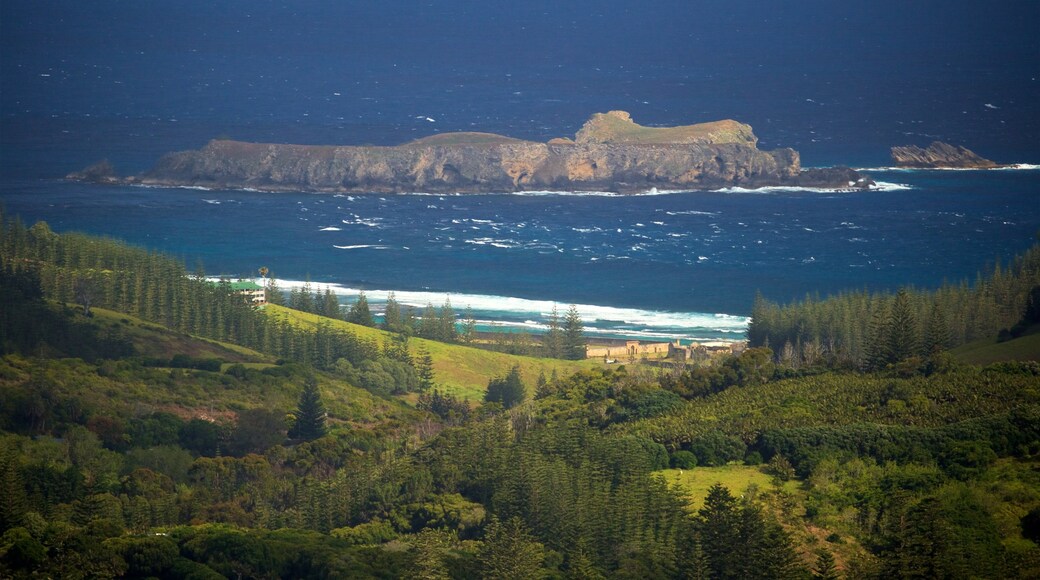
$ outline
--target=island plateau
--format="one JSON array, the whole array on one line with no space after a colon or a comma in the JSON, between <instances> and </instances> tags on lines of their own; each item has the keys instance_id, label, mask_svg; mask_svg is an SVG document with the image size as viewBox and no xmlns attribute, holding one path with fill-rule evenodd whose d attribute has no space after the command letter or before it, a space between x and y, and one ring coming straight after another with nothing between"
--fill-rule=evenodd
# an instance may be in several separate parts
<instances>
[{"instance_id":1,"label":"island plateau","mask_svg":"<svg viewBox=\"0 0 1040 580\"><path fill-rule=\"evenodd\" d=\"M956 146L936 141L926 148L915 146L899 146L891 148L891 157L898 167L929 169L989 169L999 167L997 163L982 157L962 146Z\"/></svg>"},{"instance_id":2,"label":"island plateau","mask_svg":"<svg viewBox=\"0 0 1040 580\"><path fill-rule=\"evenodd\" d=\"M729 187L756 188L775 186L842 188L868 188L873 182L847 167L802 170L798 152L787 147L766 152L757 148L758 140L749 125L730 120L675 127L646 127L635 123L626 111L593 114L573 138L556 138L544 143L479 132L437 134L397 146L322 146L213 140L201 149L166 154L145 174L119 179L112 177L107 165L69 174L69 179L161 186L193 186L270 191L304 191L338 193L391 192L472 193L527 191L607 191L631 193L659 190L702 190Z\"/></svg>"}]
</instances>

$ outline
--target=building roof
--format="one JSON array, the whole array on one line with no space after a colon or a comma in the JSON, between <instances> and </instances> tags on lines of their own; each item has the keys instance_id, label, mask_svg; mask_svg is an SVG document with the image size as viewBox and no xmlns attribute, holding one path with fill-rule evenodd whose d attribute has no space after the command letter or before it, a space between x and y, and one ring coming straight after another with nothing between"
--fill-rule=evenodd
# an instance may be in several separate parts
<instances>
[{"instance_id":1,"label":"building roof","mask_svg":"<svg viewBox=\"0 0 1040 580\"><path fill-rule=\"evenodd\" d=\"M232 291L252 291L261 290L264 288L253 281L247 280L240 280L228 282L229 286ZM221 282L211 282L212 284L216 285Z\"/></svg>"}]
</instances>

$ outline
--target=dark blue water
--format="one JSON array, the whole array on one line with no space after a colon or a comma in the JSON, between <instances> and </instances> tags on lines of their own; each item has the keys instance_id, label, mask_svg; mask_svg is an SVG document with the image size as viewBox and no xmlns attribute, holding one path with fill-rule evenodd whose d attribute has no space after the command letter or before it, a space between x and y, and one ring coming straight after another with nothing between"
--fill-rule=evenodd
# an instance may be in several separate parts
<instances>
[{"instance_id":1,"label":"dark blue water","mask_svg":"<svg viewBox=\"0 0 1040 580\"><path fill-rule=\"evenodd\" d=\"M320 195L99 186L30 179L8 188L3 198L8 210L30 221L44 219L57 231L76 230L107 234L184 257L190 265L201 259L209 273L253 277L258 267L266 264L278 278L336 284L350 288L427 292L412 301L441 303L446 293L476 295L452 298L457 307L474 306L493 319L513 311L512 321L536 320L551 307L543 304L508 307L504 297L668 312L747 314L756 291L781 301L855 288L890 289L906 284L928 287L973 276L980 269L1029 247L1040 224L1040 171L878 173L894 190L844 193L806 191L698 192L634 196L574 195ZM670 321L647 322L644 330L675 325ZM697 324L697 328L729 329L729 325Z\"/></svg>"},{"instance_id":2,"label":"dark blue water","mask_svg":"<svg viewBox=\"0 0 1040 580\"><path fill-rule=\"evenodd\" d=\"M880 173L874 177L911 188L840 195L816 192L694 193L627 198L590 196L344 197L99 187L60 182L62 175L106 157L123 173L142 172L166 151L194 148L217 136L270 142L395 144L436 132L482 129L537 140L573 134L592 112L625 109L641 124L670 126L731 117L752 124L763 148L790 146L801 151L805 165L885 166L889 146L944 139L1002 162L1040 162L1040 35L1035 34L1040 5L1022 0L989 5L883 1L853 6L815 0L792 6L764 6L760 2L598 1L499 3L447 0L356 3L254 1L154 3L11 0L0 5L0 203L27 220L45 219L56 229L109 234L205 263L207 271L246 275L265 264L282 279L311 279L356 288L418 292L417 303L454 291L489 318L536 322L552 301L622 308L624 312L586 311L629 330L696 328L683 335L716 335L740 323L688 315L655 318L657 312L747 314L756 289L779 301L850 288L893 288L906 283L927 287L968 276L1029 246L1040 223L1039 172ZM542 301L506 305L501 296Z\"/></svg>"}]
</instances>

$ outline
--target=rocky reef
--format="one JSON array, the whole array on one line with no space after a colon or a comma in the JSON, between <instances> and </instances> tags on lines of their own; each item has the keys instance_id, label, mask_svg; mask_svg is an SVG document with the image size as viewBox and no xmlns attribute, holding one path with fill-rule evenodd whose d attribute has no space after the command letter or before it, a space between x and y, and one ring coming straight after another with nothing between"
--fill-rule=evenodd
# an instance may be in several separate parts
<instances>
[{"instance_id":1,"label":"rocky reef","mask_svg":"<svg viewBox=\"0 0 1040 580\"><path fill-rule=\"evenodd\" d=\"M397 146L319 146L253 143L216 139L201 149L167 154L150 170L123 182L163 186L199 186L217 188L249 188L267 191L477 193L545 190L639 192L651 190L702 190L733 186L751 188L782 185L863 189L873 183L848 168L801 171L799 154L792 149L759 150L751 126L730 120L676 127L655 128L637 125L625 111L615 111L593 115L572 139L558 138L542 143L477 132L439 134Z\"/></svg>"},{"instance_id":2,"label":"rocky reef","mask_svg":"<svg viewBox=\"0 0 1040 580\"><path fill-rule=\"evenodd\" d=\"M979 156L969 149L959 146L955 146L935 140L928 148L922 148L915 146L900 146L891 148L891 156L897 166L909 168L950 168L973 169L985 169L998 167L997 163Z\"/></svg>"},{"instance_id":3,"label":"rocky reef","mask_svg":"<svg viewBox=\"0 0 1040 580\"><path fill-rule=\"evenodd\" d=\"M70 173L66 175L66 180L83 181L98 183L109 183L111 184L120 183L121 181L111 163L106 159L93 164L82 170Z\"/></svg>"}]
</instances>

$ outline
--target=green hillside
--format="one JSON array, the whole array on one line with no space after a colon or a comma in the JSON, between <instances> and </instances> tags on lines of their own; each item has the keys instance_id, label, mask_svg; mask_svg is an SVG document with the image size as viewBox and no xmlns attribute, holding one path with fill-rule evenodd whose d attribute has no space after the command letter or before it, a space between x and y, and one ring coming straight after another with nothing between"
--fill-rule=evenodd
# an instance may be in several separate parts
<instances>
[{"instance_id":1,"label":"green hillside","mask_svg":"<svg viewBox=\"0 0 1040 580\"><path fill-rule=\"evenodd\" d=\"M996 338L978 340L964 345L953 350L952 354L962 363L984 365L1004 361L1040 361L1040 327L1036 327L1030 334L1002 342L998 342Z\"/></svg>"},{"instance_id":2,"label":"green hillside","mask_svg":"<svg viewBox=\"0 0 1040 580\"><path fill-rule=\"evenodd\" d=\"M239 345L181 333L167 328L161 325L143 320L133 316L101 308L92 308L92 322L102 331L118 328L131 342L138 355L169 358L177 353L199 358L217 358L229 363L273 363L274 359L257 351Z\"/></svg>"},{"instance_id":3,"label":"green hillside","mask_svg":"<svg viewBox=\"0 0 1040 580\"><path fill-rule=\"evenodd\" d=\"M272 358L244 347L180 333L126 314L94 308L89 319L71 310L64 311L73 321L94 328L98 337L116 335L132 344L134 354L121 360L84 361L79 359L26 357L12 354L0 358L0 392L4 401L13 404L4 409L9 417L21 412L14 403L36 400L41 396L53 406L77 409L76 414L84 419L123 421L159 412L172 414L185 420L196 418L220 421L233 420L240 411L253 408L276 409L285 414L294 408L307 371L297 365L275 365ZM394 401L385 400L327 374L318 374L332 423L375 424L389 419L412 416L415 412ZM216 362L217 372L170 365L170 361L180 356L189 362ZM228 371L237 364L242 371ZM47 410L59 414L60 409Z\"/></svg>"},{"instance_id":4,"label":"green hillside","mask_svg":"<svg viewBox=\"0 0 1040 580\"><path fill-rule=\"evenodd\" d=\"M435 382L457 396L471 400L481 400L491 378L504 376L515 365L519 365L526 385L532 394L537 377L543 372L549 378L555 370L560 378L581 370L602 367L602 363L596 360L574 361L526 357L500 353L462 345L445 343L418 338L411 338L408 344L413 353L422 348L430 353L434 362ZM355 334L360 338L374 340L381 344L390 338L391 334L381 330L353 324L275 305L268 305L265 310L269 316L285 318L295 325L312 329L322 322L327 322L334 328L346 330Z\"/></svg>"}]
</instances>

